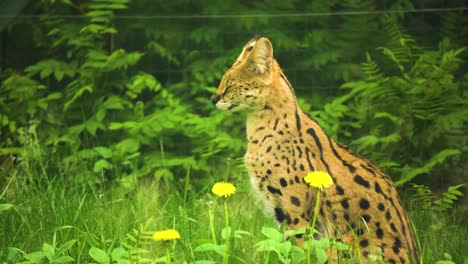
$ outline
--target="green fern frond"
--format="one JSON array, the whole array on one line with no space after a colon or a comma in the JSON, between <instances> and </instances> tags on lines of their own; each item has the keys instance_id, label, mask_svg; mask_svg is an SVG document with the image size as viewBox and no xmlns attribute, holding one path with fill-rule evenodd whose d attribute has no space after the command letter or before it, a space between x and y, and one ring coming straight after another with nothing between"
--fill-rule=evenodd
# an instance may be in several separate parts
<instances>
[{"instance_id":1,"label":"green fern frond","mask_svg":"<svg viewBox=\"0 0 468 264\"><path fill-rule=\"evenodd\" d=\"M431 209L439 212L448 210L453 208L456 202L459 198L465 196L459 189L465 186L465 184L454 185L449 187L447 191L443 193L441 199L434 200L435 196L428 186L415 184L414 183L410 185L415 192L412 196L412 201L415 202L421 207L425 209Z\"/></svg>"},{"instance_id":2,"label":"green fern frond","mask_svg":"<svg viewBox=\"0 0 468 264\"><path fill-rule=\"evenodd\" d=\"M445 71L445 72L449 72L456 71L463 62L463 60L459 58L459 56L462 52L466 50L466 48L459 48L461 49L454 50L450 50L443 53L440 64L439 69Z\"/></svg>"},{"instance_id":3,"label":"green fern frond","mask_svg":"<svg viewBox=\"0 0 468 264\"><path fill-rule=\"evenodd\" d=\"M430 209L432 205L432 202L435 196L434 195L431 190L427 186L423 185L415 184L414 183L410 185L415 192L412 196L412 201L416 203L417 203L417 205L425 209Z\"/></svg>"},{"instance_id":4,"label":"green fern frond","mask_svg":"<svg viewBox=\"0 0 468 264\"><path fill-rule=\"evenodd\" d=\"M352 144L357 146L356 149L360 153L365 151L367 149L373 149L376 145L383 144L383 145L391 143L399 142L401 139L400 135L396 134L397 133L393 133L385 136L383 136L367 135L359 138L353 141Z\"/></svg>"},{"instance_id":5,"label":"green fern frond","mask_svg":"<svg viewBox=\"0 0 468 264\"><path fill-rule=\"evenodd\" d=\"M383 78L383 74L382 74L380 69L376 62L372 59L371 55L367 52L366 53L366 62L361 63L361 70L363 73L367 81L377 81L382 79Z\"/></svg>"},{"instance_id":6,"label":"green fern frond","mask_svg":"<svg viewBox=\"0 0 468 264\"><path fill-rule=\"evenodd\" d=\"M466 185L464 184L460 184L458 185L450 186L447 191L443 193L442 197L434 202L434 204L433 209L439 211L445 211L453 208L455 204L455 203L459 198L464 196L464 195L459 189L464 186Z\"/></svg>"},{"instance_id":7,"label":"green fern frond","mask_svg":"<svg viewBox=\"0 0 468 264\"><path fill-rule=\"evenodd\" d=\"M95 0L87 2L82 5L88 10L84 15L90 19L90 23L81 29L81 33L102 34L113 34L117 33L117 29L111 26L114 16L114 11L122 10L123 9L127 9L128 0Z\"/></svg>"},{"instance_id":8,"label":"green fern frond","mask_svg":"<svg viewBox=\"0 0 468 264\"><path fill-rule=\"evenodd\" d=\"M398 77L387 77L383 75L378 65L372 58L368 52L366 55L366 62L361 63L361 70L365 77L365 85L358 86L359 91L355 91L361 99L367 99L362 104L367 106L366 110L370 110L369 108L376 104L370 102L377 100L377 102L384 100L384 101L389 102L392 100L398 100L399 96L399 89L396 89L396 87L404 87L406 80Z\"/></svg>"},{"instance_id":9,"label":"green fern frond","mask_svg":"<svg viewBox=\"0 0 468 264\"><path fill-rule=\"evenodd\" d=\"M421 53L422 48L417 45L415 40L408 34L404 30L395 20L392 16L387 16L385 21L384 28L388 35L388 41L384 46L376 48L382 51L383 55L390 59L400 71L402 73L404 73Z\"/></svg>"},{"instance_id":10,"label":"green fern frond","mask_svg":"<svg viewBox=\"0 0 468 264\"><path fill-rule=\"evenodd\" d=\"M417 176L422 174L426 174L430 172L433 168L451 158L461 155L461 151L457 149L445 149L432 156L430 160L422 166L414 168L412 167L407 167L403 168L402 172L402 176L399 180L395 182L395 185L398 186L410 181Z\"/></svg>"},{"instance_id":11,"label":"green fern frond","mask_svg":"<svg viewBox=\"0 0 468 264\"><path fill-rule=\"evenodd\" d=\"M152 236L153 232L147 231L149 227L152 222L152 219L149 219L144 225L140 225L139 229L133 229L132 232L126 234L126 240L121 243L122 247L127 251L127 258L133 263L151 263L152 261L150 258L150 251L146 248L151 244L152 240Z\"/></svg>"}]
</instances>

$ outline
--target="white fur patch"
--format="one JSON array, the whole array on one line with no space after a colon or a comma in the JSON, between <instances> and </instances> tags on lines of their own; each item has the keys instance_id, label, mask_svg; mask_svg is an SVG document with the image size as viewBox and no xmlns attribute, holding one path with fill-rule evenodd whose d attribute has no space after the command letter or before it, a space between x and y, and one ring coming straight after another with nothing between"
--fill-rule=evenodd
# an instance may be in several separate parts
<instances>
[{"instance_id":1,"label":"white fur patch","mask_svg":"<svg viewBox=\"0 0 468 264\"><path fill-rule=\"evenodd\" d=\"M249 45L247 49L251 48L255 45L257 41L256 40L254 41Z\"/></svg>"},{"instance_id":2,"label":"white fur patch","mask_svg":"<svg viewBox=\"0 0 468 264\"><path fill-rule=\"evenodd\" d=\"M248 108L248 105L244 104L237 104L235 105L229 102L220 101L216 103L216 107L221 110L226 111L235 112L242 111Z\"/></svg>"},{"instance_id":3,"label":"white fur patch","mask_svg":"<svg viewBox=\"0 0 468 264\"><path fill-rule=\"evenodd\" d=\"M256 40L251 43L250 44L248 47L243 50L236 60L234 64L238 63L244 55L247 50L247 49L251 48L255 45L256 41Z\"/></svg>"}]
</instances>

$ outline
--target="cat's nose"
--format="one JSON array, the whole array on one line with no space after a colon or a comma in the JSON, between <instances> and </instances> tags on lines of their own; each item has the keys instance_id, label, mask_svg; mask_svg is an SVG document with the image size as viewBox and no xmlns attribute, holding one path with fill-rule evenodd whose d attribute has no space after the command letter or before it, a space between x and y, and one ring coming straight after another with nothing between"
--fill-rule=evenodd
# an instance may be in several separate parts
<instances>
[{"instance_id":1,"label":"cat's nose","mask_svg":"<svg viewBox=\"0 0 468 264\"><path fill-rule=\"evenodd\" d=\"M213 105L217 105L216 104L220 99L221 98L220 95L215 94L215 95L212 96L211 100L213 104Z\"/></svg>"}]
</instances>

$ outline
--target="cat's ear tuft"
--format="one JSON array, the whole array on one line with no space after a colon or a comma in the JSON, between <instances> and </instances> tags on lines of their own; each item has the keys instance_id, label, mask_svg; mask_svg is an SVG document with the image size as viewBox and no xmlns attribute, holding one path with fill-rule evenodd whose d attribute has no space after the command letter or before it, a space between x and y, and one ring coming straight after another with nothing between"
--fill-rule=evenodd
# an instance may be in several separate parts
<instances>
[{"instance_id":1,"label":"cat's ear tuft","mask_svg":"<svg viewBox=\"0 0 468 264\"><path fill-rule=\"evenodd\" d=\"M273 58L273 48L271 42L266 38L259 38L254 44L248 57L248 62L251 66L249 68L257 74L263 74L269 71L272 64Z\"/></svg>"}]
</instances>

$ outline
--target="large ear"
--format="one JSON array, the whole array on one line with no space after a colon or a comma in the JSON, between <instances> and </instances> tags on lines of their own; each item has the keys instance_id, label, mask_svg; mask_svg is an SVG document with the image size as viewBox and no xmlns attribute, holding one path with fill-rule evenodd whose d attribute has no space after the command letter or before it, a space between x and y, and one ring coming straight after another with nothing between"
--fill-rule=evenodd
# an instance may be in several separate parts
<instances>
[{"instance_id":1,"label":"large ear","mask_svg":"<svg viewBox=\"0 0 468 264\"><path fill-rule=\"evenodd\" d=\"M249 68L253 70L257 74L263 74L269 70L272 63L273 57L273 48L271 42L266 38L259 38L255 43L247 59L249 64Z\"/></svg>"}]
</instances>

